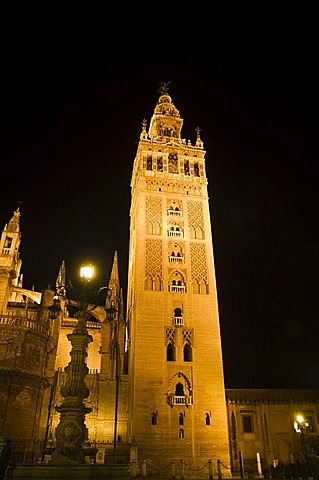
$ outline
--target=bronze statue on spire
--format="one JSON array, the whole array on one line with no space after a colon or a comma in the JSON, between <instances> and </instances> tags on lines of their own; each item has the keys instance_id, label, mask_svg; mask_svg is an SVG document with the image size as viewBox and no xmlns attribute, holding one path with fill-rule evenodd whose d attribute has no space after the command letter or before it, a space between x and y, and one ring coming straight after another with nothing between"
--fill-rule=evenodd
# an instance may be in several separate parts
<instances>
[{"instance_id":1,"label":"bronze statue on spire","mask_svg":"<svg viewBox=\"0 0 319 480\"><path fill-rule=\"evenodd\" d=\"M163 81L159 83L160 87L158 91L161 95L169 94L168 93L168 86L171 82L170 81L166 82Z\"/></svg>"}]
</instances>

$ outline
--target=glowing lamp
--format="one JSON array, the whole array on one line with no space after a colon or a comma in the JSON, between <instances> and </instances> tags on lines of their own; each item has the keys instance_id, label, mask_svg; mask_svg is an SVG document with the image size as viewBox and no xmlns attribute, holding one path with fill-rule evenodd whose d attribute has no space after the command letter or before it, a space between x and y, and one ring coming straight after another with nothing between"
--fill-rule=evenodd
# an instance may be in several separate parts
<instances>
[{"instance_id":1,"label":"glowing lamp","mask_svg":"<svg viewBox=\"0 0 319 480\"><path fill-rule=\"evenodd\" d=\"M302 415L298 415L296 418L297 422L301 424L304 422L304 417Z\"/></svg>"},{"instance_id":2,"label":"glowing lamp","mask_svg":"<svg viewBox=\"0 0 319 480\"><path fill-rule=\"evenodd\" d=\"M93 277L94 269L92 266L82 266L80 270L80 276L82 279L89 280Z\"/></svg>"}]
</instances>

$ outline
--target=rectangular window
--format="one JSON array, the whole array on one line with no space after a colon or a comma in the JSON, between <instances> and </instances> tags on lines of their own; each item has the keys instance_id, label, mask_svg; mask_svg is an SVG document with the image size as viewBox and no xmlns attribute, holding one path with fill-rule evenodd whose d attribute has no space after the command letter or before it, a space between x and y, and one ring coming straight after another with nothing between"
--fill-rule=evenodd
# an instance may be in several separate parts
<instances>
[{"instance_id":1,"label":"rectangular window","mask_svg":"<svg viewBox=\"0 0 319 480\"><path fill-rule=\"evenodd\" d=\"M242 416L243 424L243 429L244 433L253 433L253 420L252 415L244 415Z\"/></svg>"},{"instance_id":2,"label":"rectangular window","mask_svg":"<svg viewBox=\"0 0 319 480\"><path fill-rule=\"evenodd\" d=\"M309 415L307 415L305 419L305 423L306 431L311 432L315 432L315 430L313 416Z\"/></svg>"}]
</instances>

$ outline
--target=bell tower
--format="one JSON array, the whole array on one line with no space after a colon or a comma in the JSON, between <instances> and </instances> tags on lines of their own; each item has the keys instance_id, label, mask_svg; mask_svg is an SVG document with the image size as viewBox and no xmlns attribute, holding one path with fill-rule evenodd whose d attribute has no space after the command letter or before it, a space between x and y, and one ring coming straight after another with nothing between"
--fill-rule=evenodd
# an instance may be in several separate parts
<instances>
[{"instance_id":1,"label":"bell tower","mask_svg":"<svg viewBox=\"0 0 319 480\"><path fill-rule=\"evenodd\" d=\"M129 362L129 408L128 435L130 440L135 441L141 458L146 459L154 466L165 466L170 460L182 458L197 469L210 459L220 459L224 465L230 465L226 403L211 227L205 166L205 152L198 128L195 145L181 137L183 121L168 92L167 84L162 84L158 101L148 129L144 119L133 168L131 187L130 234L127 310Z\"/></svg>"},{"instance_id":2,"label":"bell tower","mask_svg":"<svg viewBox=\"0 0 319 480\"><path fill-rule=\"evenodd\" d=\"M12 291L12 287L17 287L20 283L20 271L22 263L19 254L19 249L21 240L20 223L20 213L19 208L15 210L11 219L5 226L2 232L0 240L0 313L6 310L8 301L10 300L11 295L15 295Z\"/></svg>"}]
</instances>

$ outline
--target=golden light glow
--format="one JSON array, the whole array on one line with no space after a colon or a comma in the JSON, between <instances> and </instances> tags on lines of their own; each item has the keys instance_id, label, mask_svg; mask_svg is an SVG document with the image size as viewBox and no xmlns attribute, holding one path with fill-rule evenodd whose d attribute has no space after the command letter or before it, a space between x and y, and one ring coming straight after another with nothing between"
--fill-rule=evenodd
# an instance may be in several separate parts
<instances>
[{"instance_id":1,"label":"golden light glow","mask_svg":"<svg viewBox=\"0 0 319 480\"><path fill-rule=\"evenodd\" d=\"M85 279L90 280L93 276L94 272L94 268L91 266L82 266L80 270L80 277Z\"/></svg>"},{"instance_id":2,"label":"golden light glow","mask_svg":"<svg viewBox=\"0 0 319 480\"><path fill-rule=\"evenodd\" d=\"M298 423L303 423L304 421L304 417L301 415L297 415L296 419Z\"/></svg>"}]
</instances>

